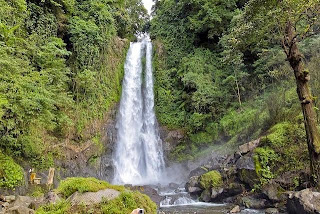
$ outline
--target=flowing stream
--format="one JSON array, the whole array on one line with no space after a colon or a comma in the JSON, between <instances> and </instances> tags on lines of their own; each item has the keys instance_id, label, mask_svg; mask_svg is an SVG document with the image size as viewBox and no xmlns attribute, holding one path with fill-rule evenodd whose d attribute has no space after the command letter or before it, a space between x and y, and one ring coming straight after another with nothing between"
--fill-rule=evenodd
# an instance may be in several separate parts
<instances>
[{"instance_id":1,"label":"flowing stream","mask_svg":"<svg viewBox=\"0 0 320 214\"><path fill-rule=\"evenodd\" d=\"M152 62L152 44L147 37L138 42L131 43L127 56L125 64L125 74L123 82L122 94L117 122L117 142L114 156L115 174L113 183L120 184L131 184L135 185L148 184L155 184L159 182L164 168L164 161L163 156L162 143L158 133L156 119L154 111L154 98L153 85Z\"/></svg>"}]
</instances>

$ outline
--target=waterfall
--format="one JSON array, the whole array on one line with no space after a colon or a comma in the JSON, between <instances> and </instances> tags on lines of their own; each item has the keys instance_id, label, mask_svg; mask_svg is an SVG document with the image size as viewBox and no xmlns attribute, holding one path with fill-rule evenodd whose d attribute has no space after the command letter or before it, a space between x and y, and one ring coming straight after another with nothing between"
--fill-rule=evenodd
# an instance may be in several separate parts
<instances>
[{"instance_id":1,"label":"waterfall","mask_svg":"<svg viewBox=\"0 0 320 214\"><path fill-rule=\"evenodd\" d=\"M117 141L113 159L114 160L115 172L113 183L120 184L132 184L136 185L147 184L155 184L160 181L160 177L164 168L164 164L162 144L157 128L157 123L154 111L154 101L152 63L152 43L146 38L139 42L131 43L127 56L124 68L125 72L122 89L122 93L116 126L117 130Z\"/></svg>"}]
</instances>

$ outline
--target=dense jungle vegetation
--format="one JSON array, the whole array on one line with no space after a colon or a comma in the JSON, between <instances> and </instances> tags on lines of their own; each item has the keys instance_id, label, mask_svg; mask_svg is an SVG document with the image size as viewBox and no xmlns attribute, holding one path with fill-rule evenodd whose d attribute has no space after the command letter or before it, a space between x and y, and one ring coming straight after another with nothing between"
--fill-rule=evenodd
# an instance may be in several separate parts
<instances>
[{"instance_id":1,"label":"dense jungle vegetation","mask_svg":"<svg viewBox=\"0 0 320 214\"><path fill-rule=\"evenodd\" d=\"M261 179L269 179L286 171L306 169L310 165L308 161L308 146L313 165L312 170L319 175L319 140L320 104L318 98L320 94L320 51L320 30L319 26L320 2L316 0L302 1L216 0L209 1L205 0L162 0L155 3L150 31L156 47L155 56L155 79L156 111L159 122L170 129L180 129L189 136L180 142L171 154L171 158L181 160L192 159L200 154L209 146L222 144L223 151L262 136L262 147L256 150L256 161L263 175ZM309 126L306 115L303 115L301 108L311 104L313 126ZM303 96L299 77L295 79L296 72L303 76L302 84L308 84L310 77L312 97L308 89ZM306 138L305 124L309 131ZM281 166L276 167L278 162L285 163ZM297 83L300 98L297 94Z\"/></svg>"},{"instance_id":2,"label":"dense jungle vegetation","mask_svg":"<svg viewBox=\"0 0 320 214\"><path fill-rule=\"evenodd\" d=\"M119 100L123 70L124 59L129 42L135 39L137 33L142 32L149 15L140 0L80 0L0 0L0 9L0 187L15 187L23 178L21 167L14 162L12 158L21 162L26 159L31 166L39 169L48 167L53 165L53 156L58 156L57 148L66 140L79 144L88 138L99 137L94 131L86 135L83 130L94 121L103 119L110 108Z\"/></svg>"}]
</instances>

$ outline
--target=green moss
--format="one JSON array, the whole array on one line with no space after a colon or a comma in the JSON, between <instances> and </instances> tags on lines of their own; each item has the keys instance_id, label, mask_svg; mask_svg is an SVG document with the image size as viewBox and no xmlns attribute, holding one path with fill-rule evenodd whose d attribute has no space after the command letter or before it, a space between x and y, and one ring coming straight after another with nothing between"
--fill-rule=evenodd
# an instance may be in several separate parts
<instances>
[{"instance_id":1,"label":"green moss","mask_svg":"<svg viewBox=\"0 0 320 214\"><path fill-rule=\"evenodd\" d=\"M66 198L70 196L77 191L82 193L85 192L96 192L100 190L109 188L111 189L115 189L119 191L124 191L125 188L122 186L118 186L109 184L108 182L99 180L95 178L70 177L72 178L66 178L68 179L62 181L56 191L61 194Z\"/></svg>"},{"instance_id":2,"label":"green moss","mask_svg":"<svg viewBox=\"0 0 320 214\"><path fill-rule=\"evenodd\" d=\"M218 171L214 170L212 171L211 171L202 175L200 178L200 184L202 188L207 189L214 187L218 187L222 185L223 183L221 175Z\"/></svg>"},{"instance_id":3,"label":"green moss","mask_svg":"<svg viewBox=\"0 0 320 214\"><path fill-rule=\"evenodd\" d=\"M155 203L147 196L137 191L132 192L130 191L126 191L121 193L121 195L117 198L113 200L105 202L106 203L101 206L104 214L126 214L130 213L135 209L139 207L140 208L144 209L147 214L151 214L156 213L157 209L157 207Z\"/></svg>"},{"instance_id":4,"label":"green moss","mask_svg":"<svg viewBox=\"0 0 320 214\"><path fill-rule=\"evenodd\" d=\"M3 154L0 149L0 188L8 188L12 189L18 186L22 183L24 179L24 175L22 167L15 162L12 158L4 154Z\"/></svg>"}]
</instances>

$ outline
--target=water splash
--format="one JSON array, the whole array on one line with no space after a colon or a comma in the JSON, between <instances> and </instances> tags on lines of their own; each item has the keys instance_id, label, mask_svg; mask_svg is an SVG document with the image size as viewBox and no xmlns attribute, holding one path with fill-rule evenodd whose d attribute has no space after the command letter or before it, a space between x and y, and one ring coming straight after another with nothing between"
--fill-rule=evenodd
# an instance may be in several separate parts
<instances>
[{"instance_id":1,"label":"water splash","mask_svg":"<svg viewBox=\"0 0 320 214\"><path fill-rule=\"evenodd\" d=\"M117 140L116 149L114 155L115 175L113 183L120 184L132 184L136 185L145 184L155 184L159 182L164 168L164 160L163 156L162 143L158 133L156 118L154 111L154 98L153 85L152 62L152 43L145 38L141 42L131 43L127 56L125 66L125 74L123 84L122 94L117 122Z\"/></svg>"}]
</instances>

